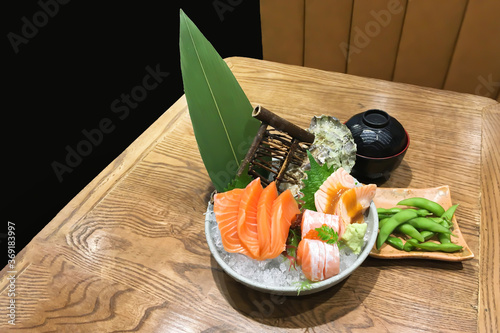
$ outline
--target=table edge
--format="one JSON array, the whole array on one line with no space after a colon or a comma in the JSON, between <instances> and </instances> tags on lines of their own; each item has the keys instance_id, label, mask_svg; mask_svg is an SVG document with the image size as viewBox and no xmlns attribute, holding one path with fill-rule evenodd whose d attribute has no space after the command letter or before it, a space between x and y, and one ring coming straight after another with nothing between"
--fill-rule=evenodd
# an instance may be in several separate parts
<instances>
[{"instance_id":1,"label":"table edge","mask_svg":"<svg viewBox=\"0 0 500 333\"><path fill-rule=\"evenodd\" d=\"M481 174L480 178L481 184L481 200L479 248L478 305L478 317L477 328L478 332L496 332L500 331L500 309L497 308L497 302L500 298L500 292L499 281L490 275L500 271L500 261L492 260L493 267L487 266L487 261L491 258L495 258L494 255L500 253L500 195L498 187L500 183L500 170L493 168L493 174L489 173L488 165L484 159L487 157L486 153L492 144L489 139L492 132L499 133L494 129L487 126L485 117L491 116L500 118L500 103L485 107L482 111L481 156ZM494 203L487 207L486 202ZM500 162L499 154L497 153L498 162ZM495 136L500 139L500 134Z\"/></svg>"}]
</instances>

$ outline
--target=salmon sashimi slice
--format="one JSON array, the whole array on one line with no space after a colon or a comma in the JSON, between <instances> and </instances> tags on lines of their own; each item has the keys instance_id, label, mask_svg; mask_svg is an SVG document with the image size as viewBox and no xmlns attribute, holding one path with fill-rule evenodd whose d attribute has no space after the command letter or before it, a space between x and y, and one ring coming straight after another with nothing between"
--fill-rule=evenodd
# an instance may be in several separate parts
<instances>
[{"instance_id":1,"label":"salmon sashimi slice","mask_svg":"<svg viewBox=\"0 0 500 333\"><path fill-rule=\"evenodd\" d=\"M324 275L325 279L327 279L338 274L340 270L340 254L339 249L337 243L333 244L328 244L323 242L325 249L325 258Z\"/></svg>"},{"instance_id":2,"label":"salmon sashimi slice","mask_svg":"<svg viewBox=\"0 0 500 333\"><path fill-rule=\"evenodd\" d=\"M257 220L257 210L259 199L263 191L262 186L260 182L260 178L257 178L250 183L244 190L241 196L238 213L237 228L237 232L242 245L248 250L248 256L254 259L259 258L260 254Z\"/></svg>"},{"instance_id":3,"label":"salmon sashimi slice","mask_svg":"<svg viewBox=\"0 0 500 333\"><path fill-rule=\"evenodd\" d=\"M364 223L364 213L371 203L375 195L377 187L375 184L370 184L359 187L356 187L346 191L341 197L336 209L336 213L340 218L341 226L339 236L341 237L347 226L353 223Z\"/></svg>"},{"instance_id":4,"label":"salmon sashimi slice","mask_svg":"<svg viewBox=\"0 0 500 333\"><path fill-rule=\"evenodd\" d=\"M333 214L340 198L343 193L348 190L355 187L355 179L346 171L341 167L330 175L320 187L315 194L315 204L317 211L322 213Z\"/></svg>"},{"instance_id":5,"label":"salmon sashimi slice","mask_svg":"<svg viewBox=\"0 0 500 333\"><path fill-rule=\"evenodd\" d=\"M272 232L271 228L272 224L272 209L273 203L278 196L277 188L275 182L273 181L264 189L259 199L257 210L257 228L259 244L260 254L260 260L267 259L267 255L270 251Z\"/></svg>"},{"instance_id":6,"label":"salmon sashimi slice","mask_svg":"<svg viewBox=\"0 0 500 333\"><path fill-rule=\"evenodd\" d=\"M286 248L286 242L292 221L300 211L297 203L290 190L286 190L280 194L276 200L274 200L272 207L271 234L271 243L269 253L265 253L265 258L269 259L278 257Z\"/></svg>"},{"instance_id":7,"label":"salmon sashimi slice","mask_svg":"<svg viewBox=\"0 0 500 333\"><path fill-rule=\"evenodd\" d=\"M309 210L305 209L302 216L301 227L301 231L302 239L306 238L310 238L307 234L311 235L311 230L322 227L324 224L331 228L339 234L339 217L336 215L322 213Z\"/></svg>"},{"instance_id":8,"label":"salmon sashimi slice","mask_svg":"<svg viewBox=\"0 0 500 333\"><path fill-rule=\"evenodd\" d=\"M306 278L312 281L321 281L338 274L340 270L340 258L337 244L328 244L320 240L306 239L302 239L298 246L297 255L297 263L302 266L302 270Z\"/></svg>"},{"instance_id":9,"label":"salmon sashimi slice","mask_svg":"<svg viewBox=\"0 0 500 333\"><path fill-rule=\"evenodd\" d=\"M221 232L221 237L224 248L227 252L236 253L240 253L248 255L248 251L246 249L241 243L237 230L238 215L241 198L244 191L243 189L235 189L227 192L214 194L214 211L220 232Z\"/></svg>"}]
</instances>

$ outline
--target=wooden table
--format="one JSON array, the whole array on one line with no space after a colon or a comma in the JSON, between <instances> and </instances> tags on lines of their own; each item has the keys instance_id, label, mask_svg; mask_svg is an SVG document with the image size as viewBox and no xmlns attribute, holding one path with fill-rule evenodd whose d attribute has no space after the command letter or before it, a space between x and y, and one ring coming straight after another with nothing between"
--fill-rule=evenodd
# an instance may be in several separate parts
<instances>
[{"instance_id":1,"label":"wooden table","mask_svg":"<svg viewBox=\"0 0 500 333\"><path fill-rule=\"evenodd\" d=\"M457 217L466 241L475 255L474 259L458 263L423 260L387 260L370 258L344 282L320 294L298 297L273 296L254 291L237 283L224 273L211 256L205 239L203 214L213 188L199 156L185 100L181 98L129 147L76 196L16 257L15 306L15 328L22 332L255 332L353 331L363 330L397 332L492 331L499 330L500 220L500 103L481 97L243 58L226 59L252 103L261 105L302 127L308 127L312 115L329 114L345 121L352 115L371 108L379 108L387 111L405 126L411 137L410 149L401 165L384 187L432 187L445 184L450 185L453 203L460 203ZM10 268L6 266L1 273L0 298L0 331L10 328L7 315Z\"/></svg>"}]
</instances>

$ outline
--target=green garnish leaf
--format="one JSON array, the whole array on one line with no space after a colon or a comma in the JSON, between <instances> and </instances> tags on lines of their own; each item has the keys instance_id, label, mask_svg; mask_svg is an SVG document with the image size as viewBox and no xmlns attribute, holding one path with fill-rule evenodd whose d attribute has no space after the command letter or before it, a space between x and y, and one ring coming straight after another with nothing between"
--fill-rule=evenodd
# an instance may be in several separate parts
<instances>
[{"instance_id":1,"label":"green garnish leaf","mask_svg":"<svg viewBox=\"0 0 500 333\"><path fill-rule=\"evenodd\" d=\"M335 170L333 166L329 168L326 164L320 166L315 159L309 151L307 151L308 156L310 163L310 170L304 172L307 174L307 179L303 179L304 186L301 191L303 195L301 199L302 203L302 208L311 210L316 211L314 196L316 192L324 182Z\"/></svg>"},{"instance_id":2,"label":"green garnish leaf","mask_svg":"<svg viewBox=\"0 0 500 333\"><path fill-rule=\"evenodd\" d=\"M253 182L253 178L248 174L249 164L247 164L240 176L234 178L228 185L224 190L224 192L229 191L236 188L244 189L252 180Z\"/></svg>"},{"instance_id":3,"label":"green garnish leaf","mask_svg":"<svg viewBox=\"0 0 500 333\"><path fill-rule=\"evenodd\" d=\"M286 250L288 255L292 257L296 258L296 253L298 246L299 243L301 239L300 231L296 229L290 228L289 233L286 244L287 246Z\"/></svg>"},{"instance_id":4,"label":"green garnish leaf","mask_svg":"<svg viewBox=\"0 0 500 333\"><path fill-rule=\"evenodd\" d=\"M297 296L299 296L301 291L308 290L312 288L312 284L311 281L307 280L303 281L299 281L295 282L295 285L297 285Z\"/></svg>"},{"instance_id":5,"label":"green garnish leaf","mask_svg":"<svg viewBox=\"0 0 500 333\"><path fill-rule=\"evenodd\" d=\"M182 78L189 113L200 154L208 174L217 190L221 192L236 175L238 169L261 125L259 121L251 116L253 107L228 65L192 21L180 10L179 48Z\"/></svg>"},{"instance_id":6,"label":"green garnish leaf","mask_svg":"<svg viewBox=\"0 0 500 333\"><path fill-rule=\"evenodd\" d=\"M293 267L296 270L297 254L298 245L301 239L301 235L300 230L299 228L290 228L286 243L286 249L283 254L289 260L290 264L289 270Z\"/></svg>"},{"instance_id":7,"label":"green garnish leaf","mask_svg":"<svg viewBox=\"0 0 500 333\"><path fill-rule=\"evenodd\" d=\"M334 244L338 242L338 233L332 228L326 225L314 229L318 232L318 236L320 239L328 244Z\"/></svg>"}]
</instances>

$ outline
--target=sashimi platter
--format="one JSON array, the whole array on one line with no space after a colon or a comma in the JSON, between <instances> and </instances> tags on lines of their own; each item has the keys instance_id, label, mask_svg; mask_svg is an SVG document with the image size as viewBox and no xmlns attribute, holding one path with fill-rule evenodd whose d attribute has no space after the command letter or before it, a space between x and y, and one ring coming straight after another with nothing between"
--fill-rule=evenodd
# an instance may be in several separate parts
<instances>
[{"instance_id":1,"label":"sashimi platter","mask_svg":"<svg viewBox=\"0 0 500 333\"><path fill-rule=\"evenodd\" d=\"M262 291L290 295L301 295L321 291L338 283L351 274L365 259L374 245L378 229L378 216L373 200L378 186L371 184L363 185L349 174L355 158L355 145L349 130L335 117L314 117L308 131L315 134L315 140L306 152L306 159L300 164L288 164L288 171L304 176L294 184L276 179L276 174L271 171L267 177L250 177L247 171L232 183L240 187L214 193L206 214L206 233L211 252L224 270L235 279L248 286ZM272 138L267 138L268 144Z\"/></svg>"},{"instance_id":2,"label":"sashimi platter","mask_svg":"<svg viewBox=\"0 0 500 333\"><path fill-rule=\"evenodd\" d=\"M457 205L444 208L438 203L425 198L399 198L396 202L385 202L377 209L374 202L381 191L375 184L363 184L350 175L357 158L357 145L349 128L332 115L319 114L311 117L309 128L302 128L279 116L264 105L252 105L227 64L189 18L181 10L180 21L180 53L182 77L187 104L199 152L214 188L205 215L205 227L206 239L212 255L226 273L243 284L264 292L287 295L303 295L318 292L338 283L350 275L370 255L381 258L428 257L440 260L462 260L474 257L460 236L454 213ZM402 191L389 191L390 195L400 195ZM301 122L308 121L302 114ZM430 257L431 252L440 254ZM454 236L460 241L451 241Z\"/></svg>"}]
</instances>

